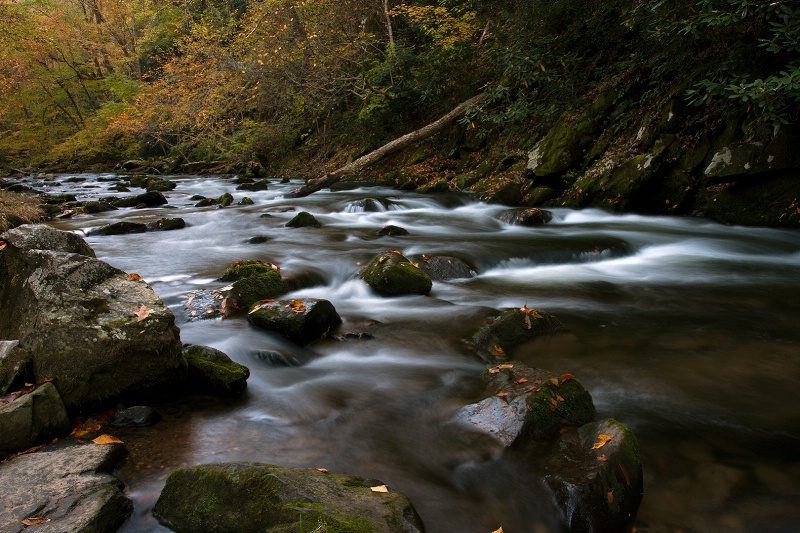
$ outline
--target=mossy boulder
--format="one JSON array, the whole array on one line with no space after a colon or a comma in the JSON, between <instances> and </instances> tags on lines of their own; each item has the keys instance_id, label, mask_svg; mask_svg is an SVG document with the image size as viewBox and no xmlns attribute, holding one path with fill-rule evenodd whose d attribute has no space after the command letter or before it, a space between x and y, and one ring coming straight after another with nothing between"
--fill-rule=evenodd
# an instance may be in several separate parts
<instances>
[{"instance_id":1,"label":"mossy boulder","mask_svg":"<svg viewBox=\"0 0 800 533\"><path fill-rule=\"evenodd\" d=\"M242 183L237 186L237 190L244 190L254 192L259 191L263 191L268 189L268 180L256 180Z\"/></svg>"},{"instance_id":2,"label":"mossy boulder","mask_svg":"<svg viewBox=\"0 0 800 533\"><path fill-rule=\"evenodd\" d=\"M233 281L231 288L226 290L234 298L238 308L249 309L252 305L265 299L274 299L287 292L287 287L282 278L279 267L273 264L256 260L246 260L232 263L226 270L221 279L223 281Z\"/></svg>"},{"instance_id":3,"label":"mossy boulder","mask_svg":"<svg viewBox=\"0 0 800 533\"><path fill-rule=\"evenodd\" d=\"M505 360L505 353L512 348L538 336L552 334L566 331L566 327L554 316L546 311L529 308L525 305L521 308L503 310L499 315L489 319L469 340L468 344L482 360L492 363Z\"/></svg>"},{"instance_id":4,"label":"mossy boulder","mask_svg":"<svg viewBox=\"0 0 800 533\"><path fill-rule=\"evenodd\" d=\"M6 404L0 403L0 459L12 453L25 450L37 443L50 441L53 437L59 437L68 433L70 425L64 405L54 385L48 382L36 387L33 391L23 395Z\"/></svg>"},{"instance_id":5,"label":"mossy boulder","mask_svg":"<svg viewBox=\"0 0 800 533\"><path fill-rule=\"evenodd\" d=\"M412 263L398 251L390 250L382 253L373 260L361 273L361 278L377 293L384 296L419 295L425 295L429 293L432 287L432 281L429 275L424 272L416 265Z\"/></svg>"},{"instance_id":6,"label":"mossy boulder","mask_svg":"<svg viewBox=\"0 0 800 533\"><path fill-rule=\"evenodd\" d=\"M86 201L81 203L81 209L84 213L91 214L116 210L117 208L107 202L101 201Z\"/></svg>"},{"instance_id":7,"label":"mossy boulder","mask_svg":"<svg viewBox=\"0 0 800 533\"><path fill-rule=\"evenodd\" d=\"M168 231L186 228L185 220L182 218L162 218L158 220L147 224L147 229L151 231Z\"/></svg>"},{"instance_id":8,"label":"mossy boulder","mask_svg":"<svg viewBox=\"0 0 800 533\"><path fill-rule=\"evenodd\" d=\"M394 237L401 236L405 236L409 235L408 230L394 225L387 225L377 232L378 237L389 236Z\"/></svg>"},{"instance_id":9,"label":"mossy boulder","mask_svg":"<svg viewBox=\"0 0 800 533\"><path fill-rule=\"evenodd\" d=\"M229 193L224 193L224 194L220 196L217 200L217 204L221 207L227 207L233 204L234 200L233 196Z\"/></svg>"},{"instance_id":10,"label":"mossy boulder","mask_svg":"<svg viewBox=\"0 0 800 533\"><path fill-rule=\"evenodd\" d=\"M334 328L341 323L341 319L330 301L322 299L307 299L303 300L285 300L261 303L253 307L248 315L248 320L252 325L278 333L300 345L305 345L324 337Z\"/></svg>"},{"instance_id":11,"label":"mossy boulder","mask_svg":"<svg viewBox=\"0 0 800 533\"><path fill-rule=\"evenodd\" d=\"M229 356L219 350L210 347L195 345L190 345L185 348L183 352L188 365L188 377L191 388L196 391L220 395L228 395L241 393L245 390L250 372L247 367L231 360Z\"/></svg>"},{"instance_id":12,"label":"mossy boulder","mask_svg":"<svg viewBox=\"0 0 800 533\"><path fill-rule=\"evenodd\" d=\"M513 205L519 204L531 187L531 182L519 175L508 173L498 173L481 180L472 185L468 190L474 192L485 202L494 204Z\"/></svg>"},{"instance_id":13,"label":"mossy boulder","mask_svg":"<svg viewBox=\"0 0 800 533\"><path fill-rule=\"evenodd\" d=\"M423 533L423 525L408 499L398 491L374 492L371 487L384 485L380 481L348 476L311 469L304 470L259 463L221 463L178 469L169 476L154 509L154 514L160 522L178 533L302 533L314 531L325 531L331 533Z\"/></svg>"},{"instance_id":14,"label":"mossy boulder","mask_svg":"<svg viewBox=\"0 0 800 533\"><path fill-rule=\"evenodd\" d=\"M138 195L127 197L110 199L111 204L116 207L134 207L140 205L144 205L148 207L154 207L167 204L168 202L162 193L157 191L151 191Z\"/></svg>"},{"instance_id":15,"label":"mossy boulder","mask_svg":"<svg viewBox=\"0 0 800 533\"><path fill-rule=\"evenodd\" d=\"M549 223L552 219L552 213L548 211L536 208L521 208L504 211L496 216L497 220L512 225L526 226L526 227L542 225Z\"/></svg>"},{"instance_id":16,"label":"mossy boulder","mask_svg":"<svg viewBox=\"0 0 800 533\"><path fill-rule=\"evenodd\" d=\"M244 197L237 203L240 205L254 205L254 201L250 198L248 197Z\"/></svg>"},{"instance_id":17,"label":"mossy boulder","mask_svg":"<svg viewBox=\"0 0 800 533\"><path fill-rule=\"evenodd\" d=\"M145 180L143 185L149 193L150 192L154 191L161 192L165 192L173 190L177 187L177 183L172 181L157 177L150 177Z\"/></svg>"},{"instance_id":18,"label":"mossy boulder","mask_svg":"<svg viewBox=\"0 0 800 533\"><path fill-rule=\"evenodd\" d=\"M312 227L321 227L321 223L311 214L305 211L302 211L286 224L287 227L295 228Z\"/></svg>"},{"instance_id":19,"label":"mossy boulder","mask_svg":"<svg viewBox=\"0 0 800 533\"><path fill-rule=\"evenodd\" d=\"M565 432L559 439L557 447L552 450L545 464L545 480L552 490L565 515L570 531L592 533L619 532L630 531L643 496L643 477L642 466L637 438L631 429L612 419L606 419L598 422L588 423L578 429Z\"/></svg>"},{"instance_id":20,"label":"mossy boulder","mask_svg":"<svg viewBox=\"0 0 800 533\"><path fill-rule=\"evenodd\" d=\"M87 231L87 235L105 235L103 236L130 234L133 233L143 233L147 231L147 225L143 223L121 221Z\"/></svg>"},{"instance_id":21,"label":"mossy boulder","mask_svg":"<svg viewBox=\"0 0 800 533\"><path fill-rule=\"evenodd\" d=\"M784 126L776 130L776 133L759 140L734 142L716 151L703 172L706 177L716 182L735 181L749 175L755 175L800 168L800 154L796 149L800 140L800 131L796 128Z\"/></svg>"},{"instance_id":22,"label":"mossy boulder","mask_svg":"<svg viewBox=\"0 0 800 533\"><path fill-rule=\"evenodd\" d=\"M52 378L67 408L113 400L124 394L146 390L171 380L184 364L178 330L172 313L145 282L129 278L125 273L95 258L92 250L79 236L43 225L24 225L0 235L6 246L0 253L0 338L18 339L21 346L30 356L35 381Z\"/></svg>"},{"instance_id":23,"label":"mossy boulder","mask_svg":"<svg viewBox=\"0 0 800 533\"><path fill-rule=\"evenodd\" d=\"M213 205L217 205L219 203L218 199L210 198L204 198L192 197L190 200L198 202L193 207L208 207Z\"/></svg>"},{"instance_id":24,"label":"mossy boulder","mask_svg":"<svg viewBox=\"0 0 800 533\"><path fill-rule=\"evenodd\" d=\"M580 426L592 420L595 410L591 397L587 390L571 375L560 375L544 370L529 367L519 362L509 361L488 369L483 375L486 386L478 401L461 408L455 415L455 422L465 428L491 436L505 447L531 440L537 441L550 440L558 436L562 428L570 426Z\"/></svg>"},{"instance_id":25,"label":"mossy boulder","mask_svg":"<svg viewBox=\"0 0 800 533\"><path fill-rule=\"evenodd\" d=\"M414 264L434 281L446 281L455 279L475 277L477 274L469 264L459 258L448 256L441 256L425 254L417 254L409 257L409 260Z\"/></svg>"}]
</instances>

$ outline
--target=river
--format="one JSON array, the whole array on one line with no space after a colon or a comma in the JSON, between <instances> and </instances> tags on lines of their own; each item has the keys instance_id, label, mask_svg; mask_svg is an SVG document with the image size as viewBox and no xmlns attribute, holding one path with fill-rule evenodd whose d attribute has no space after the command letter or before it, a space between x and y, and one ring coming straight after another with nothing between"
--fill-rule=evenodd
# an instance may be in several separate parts
<instances>
[{"instance_id":1,"label":"river","mask_svg":"<svg viewBox=\"0 0 800 533\"><path fill-rule=\"evenodd\" d=\"M461 341L495 309L526 306L554 313L570 330L520 347L510 357L554 372L574 374L590 391L600 417L613 417L636 430L644 466L645 494L636 523L640 530L659 532L800 532L800 231L722 226L701 218L675 218L612 214L604 211L554 209L551 224L529 228L505 225L494 218L507 207L482 203L465 194L424 195L373 187L320 192L303 199L285 199L284 194L301 182L274 183L264 192L239 192L230 180L212 177L172 177L179 187L165 194L170 204L161 208L127 209L54 221L54 226L79 233L119 220L150 222L166 216L185 218L188 227L177 231L86 238L100 258L123 270L140 274L173 310L184 342L214 346L252 370L246 395L235 399L194 398L157 407L163 418L155 427L118 430L132 453L120 472L136 510L122 532L166 531L149 514L167 475L176 467L207 462L254 461L297 467L317 467L381 480L409 496L430 533L488 533L502 526L506 533L561 532L564 526L536 475L517 454L454 438L447 423L462 398L461 385L482 371L483 365L470 357ZM190 291L224 285L216 280L231 261L256 258L280 265L283 273L315 272L325 283L290 294L292 298L316 297L330 299L345 322L339 332L370 333L373 339L324 340L303 349L251 325L243 318L190 321L183 306ZM475 266L477 277L435 284L429 296L381 298L356 277L361 266L386 249L460 257ZM50 192L70 192L83 201L108 195L114 175L65 175L40 185ZM255 205L195 208L193 194L217 197L226 192L254 199ZM313 213L324 227L292 229L284 225L301 210ZM377 238L377 231L390 223L408 229L409 236Z\"/></svg>"}]
</instances>

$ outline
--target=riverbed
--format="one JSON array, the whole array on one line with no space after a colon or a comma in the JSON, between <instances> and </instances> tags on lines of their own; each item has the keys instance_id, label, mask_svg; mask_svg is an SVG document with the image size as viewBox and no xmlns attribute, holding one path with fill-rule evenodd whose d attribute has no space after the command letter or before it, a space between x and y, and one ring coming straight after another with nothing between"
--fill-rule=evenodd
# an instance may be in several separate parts
<instances>
[{"instance_id":1,"label":"riverbed","mask_svg":"<svg viewBox=\"0 0 800 533\"><path fill-rule=\"evenodd\" d=\"M235 182L219 177L172 177L178 184L165 207L120 210L53 221L55 227L80 233L120 220L150 222L165 217L183 217L188 227L177 231L86 237L100 259L145 279L174 312L183 342L216 347L252 370L246 394L231 400L201 397L155 406L163 418L155 427L118 430L132 453L120 472L136 510L122 532L166 531L149 514L168 474L177 467L208 462L253 461L297 467L315 467L377 479L409 496L430 533L488 533L502 526L505 533L558 532L566 527L534 468L518 454L456 437L448 423L464 400L464 386L486 367L471 356L462 341L497 309L526 306L556 314L570 332L537 339L508 354L510 358L559 373L572 373L591 393L600 418L612 417L635 429L641 448L646 486L636 528L659 532L788 532L800 529L800 235L798 231L723 226L701 218L650 217L593 210L552 209L553 221L542 227L509 226L494 218L508 207L483 203L468 194L421 194L364 186L321 191L301 200L284 197L302 182L272 183L265 192L236 191ZM184 306L191 291L219 288L226 265L241 259L259 259L279 265L284 275L311 273L321 281L316 286L291 293L288 298L326 298L333 303L344 322L336 336L302 348L268 332L251 327L243 317L197 321ZM434 283L431 295L394 298L377 297L358 277L358 271L379 253L386 250L458 257L473 266L476 277ZM51 193L75 193L80 201L106 197L117 175L65 175L37 185ZM251 198L255 204L197 208L191 196L217 197L226 192ZM312 212L323 227L290 229L284 225L300 211ZM377 237L378 230L389 224L408 229L408 237Z\"/></svg>"}]
</instances>

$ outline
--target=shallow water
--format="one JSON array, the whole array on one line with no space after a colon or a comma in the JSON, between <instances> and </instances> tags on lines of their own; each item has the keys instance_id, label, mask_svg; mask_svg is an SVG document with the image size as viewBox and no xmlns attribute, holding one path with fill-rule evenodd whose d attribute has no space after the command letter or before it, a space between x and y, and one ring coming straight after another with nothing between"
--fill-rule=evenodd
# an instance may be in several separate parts
<instances>
[{"instance_id":1,"label":"shallow water","mask_svg":"<svg viewBox=\"0 0 800 533\"><path fill-rule=\"evenodd\" d=\"M528 459L481 440L468 440L449 424L453 411L464 404L483 365L470 358L461 341L496 308L528 306L553 312L569 329L569 333L536 340L508 354L531 365L577 376L592 394L600 417L614 417L637 431L644 464L645 492L636 527L653 531L789 532L800 527L800 232L721 226L702 219L649 217L556 209L551 224L530 229L505 225L493 218L505 208L457 195L422 195L377 188L319 192L305 199L283 199L284 193L301 183L273 184L265 192L237 192L232 182L216 178L177 177L167 208L127 209L57 221L56 227L81 232L123 219L149 222L165 216L183 216L189 227L178 231L86 238L100 258L128 272L139 273L175 312L183 342L215 346L252 370L246 395L236 399L197 398L158 407L164 419L155 427L117 431L132 452L121 472L136 509L123 532L166 531L149 514L168 473L178 466L224 461L257 461L297 467L317 467L379 479L410 497L430 533L488 533L502 526L507 533L563 531L564 523ZM321 341L304 349L248 325L244 318L188 322L183 305L190 290L221 287L217 279L229 263L239 259L261 259L280 265L284 274L311 271L321 275L325 283L289 296L329 298L345 321L339 334L369 332L373 340ZM478 277L436 284L428 297L380 298L356 278L360 267L384 250L458 256L474 265ZM72 192L84 201L104 196L113 176L84 175L81 183L64 183L66 174L55 184L38 184L52 192ZM255 206L194 208L192 194L216 197L225 192L253 198ZM284 224L301 210L312 212L324 226L319 229L287 229ZM389 223L408 229L410 236L377 238L377 231ZM279 366L255 353L269 350L301 366ZM255 235L269 238L264 244L248 244Z\"/></svg>"}]
</instances>

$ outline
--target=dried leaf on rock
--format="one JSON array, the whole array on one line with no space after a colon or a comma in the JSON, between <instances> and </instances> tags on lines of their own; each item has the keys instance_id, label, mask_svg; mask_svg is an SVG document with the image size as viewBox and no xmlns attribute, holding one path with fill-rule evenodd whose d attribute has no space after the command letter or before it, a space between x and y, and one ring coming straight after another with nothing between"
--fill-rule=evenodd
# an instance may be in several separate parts
<instances>
[{"instance_id":1,"label":"dried leaf on rock","mask_svg":"<svg viewBox=\"0 0 800 533\"><path fill-rule=\"evenodd\" d=\"M603 434L599 434L601 435L598 435L598 442L593 445L591 449L598 449L603 447L607 444L606 443L613 439L613 436Z\"/></svg>"},{"instance_id":2,"label":"dried leaf on rock","mask_svg":"<svg viewBox=\"0 0 800 533\"><path fill-rule=\"evenodd\" d=\"M188 309L191 305L195 297L195 294L190 294L184 307Z\"/></svg>"},{"instance_id":3,"label":"dried leaf on rock","mask_svg":"<svg viewBox=\"0 0 800 533\"><path fill-rule=\"evenodd\" d=\"M501 526L500 528L496 530L493 532L491 533L504 533L503 529Z\"/></svg>"},{"instance_id":4,"label":"dried leaf on rock","mask_svg":"<svg viewBox=\"0 0 800 533\"><path fill-rule=\"evenodd\" d=\"M220 291L230 291L234 289L235 288L231 285L229 286L224 287L220 289L218 290Z\"/></svg>"},{"instance_id":5,"label":"dried leaf on rock","mask_svg":"<svg viewBox=\"0 0 800 533\"><path fill-rule=\"evenodd\" d=\"M127 278L134 281L144 282L143 278L138 274L136 273L132 273L128 274Z\"/></svg>"},{"instance_id":6,"label":"dried leaf on rock","mask_svg":"<svg viewBox=\"0 0 800 533\"><path fill-rule=\"evenodd\" d=\"M560 385L559 378L555 377L549 380L553 385L558 386Z\"/></svg>"},{"instance_id":7,"label":"dried leaf on rock","mask_svg":"<svg viewBox=\"0 0 800 533\"><path fill-rule=\"evenodd\" d=\"M563 374L560 379L562 384L567 381L573 380L577 380L576 379L573 375L569 374Z\"/></svg>"},{"instance_id":8,"label":"dried leaf on rock","mask_svg":"<svg viewBox=\"0 0 800 533\"><path fill-rule=\"evenodd\" d=\"M5 241L0 240L0 250L3 250L6 246L7 245Z\"/></svg>"},{"instance_id":9,"label":"dried leaf on rock","mask_svg":"<svg viewBox=\"0 0 800 533\"><path fill-rule=\"evenodd\" d=\"M525 316L525 320L526 328L530 330L531 328L532 330L532 324L530 318L530 316L526 314Z\"/></svg>"},{"instance_id":10,"label":"dried leaf on rock","mask_svg":"<svg viewBox=\"0 0 800 533\"><path fill-rule=\"evenodd\" d=\"M149 316L150 310L147 306L143 305L141 305L139 309L135 314L137 317L137 322L140 322L145 319Z\"/></svg>"},{"instance_id":11,"label":"dried leaf on rock","mask_svg":"<svg viewBox=\"0 0 800 533\"><path fill-rule=\"evenodd\" d=\"M605 462L609 459L608 458L605 454L601 454L597 456L597 460L601 462Z\"/></svg>"},{"instance_id":12,"label":"dried leaf on rock","mask_svg":"<svg viewBox=\"0 0 800 533\"><path fill-rule=\"evenodd\" d=\"M490 368L488 371L492 374L496 374L500 372L501 370L506 369L511 369L515 366L513 364L505 363L504 364L500 364Z\"/></svg>"},{"instance_id":13,"label":"dried leaf on rock","mask_svg":"<svg viewBox=\"0 0 800 533\"><path fill-rule=\"evenodd\" d=\"M607 500L609 504L612 504L614 500L614 496L613 491L608 491L607 496Z\"/></svg>"},{"instance_id":14,"label":"dried leaf on rock","mask_svg":"<svg viewBox=\"0 0 800 533\"><path fill-rule=\"evenodd\" d=\"M120 444L124 442L113 436L106 434L104 434L92 440L93 443L99 445Z\"/></svg>"},{"instance_id":15,"label":"dried leaf on rock","mask_svg":"<svg viewBox=\"0 0 800 533\"><path fill-rule=\"evenodd\" d=\"M525 394L533 392L537 392L541 391L541 387L537 385L533 385L529 387L522 393Z\"/></svg>"},{"instance_id":16,"label":"dried leaf on rock","mask_svg":"<svg viewBox=\"0 0 800 533\"><path fill-rule=\"evenodd\" d=\"M506 353L505 352L500 346L496 345L493 348L492 355L496 357L506 357Z\"/></svg>"},{"instance_id":17,"label":"dried leaf on rock","mask_svg":"<svg viewBox=\"0 0 800 533\"><path fill-rule=\"evenodd\" d=\"M550 407L551 411L555 412L558 406L558 402L553 398L550 398Z\"/></svg>"},{"instance_id":18,"label":"dried leaf on rock","mask_svg":"<svg viewBox=\"0 0 800 533\"><path fill-rule=\"evenodd\" d=\"M496 396L500 397L504 397L508 396L509 393L504 391L497 394Z\"/></svg>"},{"instance_id":19,"label":"dried leaf on rock","mask_svg":"<svg viewBox=\"0 0 800 533\"><path fill-rule=\"evenodd\" d=\"M298 299L292 301L290 306L291 306L292 311L296 313L300 313L304 312L308 309L307 308L302 300Z\"/></svg>"},{"instance_id":20,"label":"dried leaf on rock","mask_svg":"<svg viewBox=\"0 0 800 533\"><path fill-rule=\"evenodd\" d=\"M71 436L78 437L84 436L84 435L98 431L102 428L102 424L94 420L90 420L86 422L81 424L80 424L73 429Z\"/></svg>"},{"instance_id":21,"label":"dried leaf on rock","mask_svg":"<svg viewBox=\"0 0 800 533\"><path fill-rule=\"evenodd\" d=\"M325 468L315 468L313 469L322 473L329 473L329 470Z\"/></svg>"},{"instance_id":22,"label":"dried leaf on rock","mask_svg":"<svg viewBox=\"0 0 800 533\"><path fill-rule=\"evenodd\" d=\"M21 521L22 525L29 526L38 525L51 522L51 519L47 518L29 517L31 518L26 518Z\"/></svg>"},{"instance_id":23,"label":"dried leaf on rock","mask_svg":"<svg viewBox=\"0 0 800 533\"><path fill-rule=\"evenodd\" d=\"M388 487L385 485L382 485L378 486L370 487L370 488L372 492L381 493L388 493Z\"/></svg>"},{"instance_id":24,"label":"dried leaf on rock","mask_svg":"<svg viewBox=\"0 0 800 533\"><path fill-rule=\"evenodd\" d=\"M528 379L526 378L521 378L515 381L517 382L515 383L519 384L523 384L528 382Z\"/></svg>"}]
</instances>

